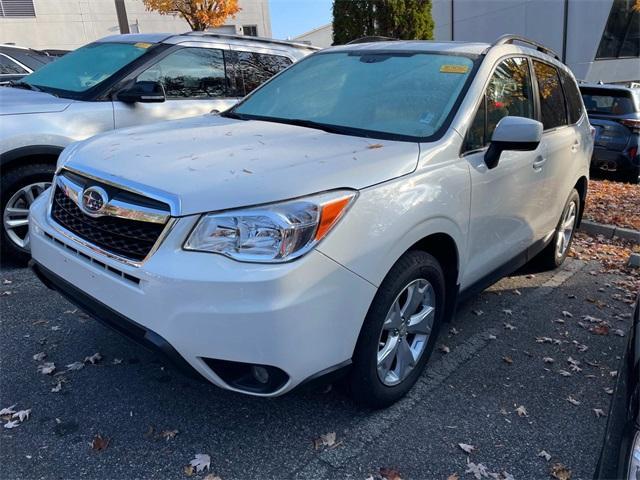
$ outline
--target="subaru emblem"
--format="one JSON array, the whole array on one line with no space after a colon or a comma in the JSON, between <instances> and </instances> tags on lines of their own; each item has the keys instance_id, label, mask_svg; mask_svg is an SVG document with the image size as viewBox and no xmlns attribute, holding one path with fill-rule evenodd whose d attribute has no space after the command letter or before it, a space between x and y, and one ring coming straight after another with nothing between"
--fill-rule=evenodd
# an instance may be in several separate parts
<instances>
[{"instance_id":1,"label":"subaru emblem","mask_svg":"<svg viewBox=\"0 0 640 480\"><path fill-rule=\"evenodd\" d=\"M108 196L105 190L99 187L93 186L84 190L82 194L82 208L88 215L98 215L108 202Z\"/></svg>"}]
</instances>

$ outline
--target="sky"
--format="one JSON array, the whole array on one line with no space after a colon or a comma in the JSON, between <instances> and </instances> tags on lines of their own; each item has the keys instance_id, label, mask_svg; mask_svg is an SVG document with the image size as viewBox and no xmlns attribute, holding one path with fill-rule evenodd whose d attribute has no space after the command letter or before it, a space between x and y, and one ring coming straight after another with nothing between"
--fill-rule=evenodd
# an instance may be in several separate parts
<instances>
[{"instance_id":1,"label":"sky","mask_svg":"<svg viewBox=\"0 0 640 480\"><path fill-rule=\"evenodd\" d=\"M332 0L269 0L273 38L282 39L299 35L315 28L331 22L332 16L331 12Z\"/></svg>"}]
</instances>

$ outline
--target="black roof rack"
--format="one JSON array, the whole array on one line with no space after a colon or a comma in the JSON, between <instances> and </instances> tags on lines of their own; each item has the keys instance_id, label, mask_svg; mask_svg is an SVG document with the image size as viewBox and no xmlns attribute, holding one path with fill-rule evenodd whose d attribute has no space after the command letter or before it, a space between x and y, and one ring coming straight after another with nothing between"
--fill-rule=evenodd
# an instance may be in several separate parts
<instances>
[{"instance_id":1,"label":"black roof rack","mask_svg":"<svg viewBox=\"0 0 640 480\"><path fill-rule=\"evenodd\" d=\"M506 34L498 38L492 45L492 47L508 44L514 44L514 42L518 42L532 47L539 51L552 56L557 60L561 61L560 57L556 52L549 48L539 43L521 36L512 34Z\"/></svg>"},{"instance_id":2,"label":"black roof rack","mask_svg":"<svg viewBox=\"0 0 640 480\"><path fill-rule=\"evenodd\" d=\"M380 36L364 36L366 37L361 37L353 40L345 44L348 45L364 43L380 42L389 41L397 41L400 39L395 38Z\"/></svg>"},{"instance_id":3,"label":"black roof rack","mask_svg":"<svg viewBox=\"0 0 640 480\"><path fill-rule=\"evenodd\" d=\"M310 49L313 50L320 50L320 48L308 44L262 37L243 35L226 34L204 31L189 31L181 35L191 36L210 37L224 39L231 39L273 44L291 46Z\"/></svg>"}]
</instances>

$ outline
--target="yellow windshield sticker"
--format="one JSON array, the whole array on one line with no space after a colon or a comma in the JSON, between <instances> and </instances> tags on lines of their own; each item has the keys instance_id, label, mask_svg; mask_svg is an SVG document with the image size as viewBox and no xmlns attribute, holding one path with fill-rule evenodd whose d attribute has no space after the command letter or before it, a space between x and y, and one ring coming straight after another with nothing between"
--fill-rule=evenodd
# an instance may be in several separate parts
<instances>
[{"instance_id":1,"label":"yellow windshield sticker","mask_svg":"<svg viewBox=\"0 0 640 480\"><path fill-rule=\"evenodd\" d=\"M134 44L134 46L138 48L146 49L152 46L152 43L143 42L139 42Z\"/></svg>"},{"instance_id":2,"label":"yellow windshield sticker","mask_svg":"<svg viewBox=\"0 0 640 480\"><path fill-rule=\"evenodd\" d=\"M450 73L463 74L468 72L468 66L462 65L442 65L440 69L440 72L445 73Z\"/></svg>"}]
</instances>

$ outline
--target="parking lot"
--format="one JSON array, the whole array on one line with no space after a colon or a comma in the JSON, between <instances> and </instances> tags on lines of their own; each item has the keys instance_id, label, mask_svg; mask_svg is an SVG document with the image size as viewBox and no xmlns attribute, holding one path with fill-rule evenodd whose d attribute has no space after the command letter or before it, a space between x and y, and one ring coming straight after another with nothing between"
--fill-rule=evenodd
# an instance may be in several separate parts
<instances>
[{"instance_id":1,"label":"parking lot","mask_svg":"<svg viewBox=\"0 0 640 480\"><path fill-rule=\"evenodd\" d=\"M389 479L397 472L401 478L474 478L466 469L482 464L489 472L516 478L549 478L551 468L572 470L572 478L590 478L598 458L609 402L631 315L630 294L619 286L623 275L602 272L598 263L570 259L560 271L549 273L521 272L500 282L460 308L454 321L445 330L426 372L408 397L387 410L373 412L356 408L338 387L297 392L268 401L235 394L184 377L151 353L101 326L39 283L28 270L10 267L1 270L0 408L31 409L30 418L14 428L0 431L2 478L188 478L214 474L223 478L378 478L382 473ZM210 469L197 473L184 469L197 453L210 455ZM66 367L100 352L102 359L75 371ZM48 376L38 372L38 364L53 362L57 370ZM470 454L463 452L460 443L475 447ZM43 351L47 357L39 362L32 357ZM330 432L326 442L313 441Z\"/></svg>"}]
</instances>

